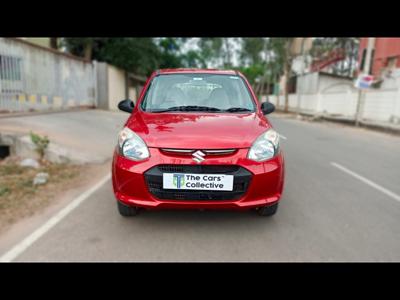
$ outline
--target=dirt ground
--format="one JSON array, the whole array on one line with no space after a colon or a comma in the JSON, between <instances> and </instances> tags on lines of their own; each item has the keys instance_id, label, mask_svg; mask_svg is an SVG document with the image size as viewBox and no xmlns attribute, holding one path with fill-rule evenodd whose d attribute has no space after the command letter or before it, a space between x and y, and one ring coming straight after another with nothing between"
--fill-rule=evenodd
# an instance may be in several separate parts
<instances>
[{"instance_id":1,"label":"dirt ground","mask_svg":"<svg viewBox=\"0 0 400 300\"><path fill-rule=\"evenodd\" d=\"M105 166L92 164L78 165L44 163L39 169L18 166L19 158L13 157L9 157L0 161L0 234L13 224L23 219L39 213L62 196L70 191L87 185L100 168ZM33 179L38 172L45 172L49 174L49 178L46 184L33 186Z\"/></svg>"}]
</instances>

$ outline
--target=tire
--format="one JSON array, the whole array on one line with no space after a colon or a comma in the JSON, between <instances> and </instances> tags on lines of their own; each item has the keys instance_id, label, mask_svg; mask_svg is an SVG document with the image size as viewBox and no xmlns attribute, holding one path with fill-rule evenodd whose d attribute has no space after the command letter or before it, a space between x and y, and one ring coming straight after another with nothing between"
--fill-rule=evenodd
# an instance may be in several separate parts
<instances>
[{"instance_id":1,"label":"tire","mask_svg":"<svg viewBox=\"0 0 400 300\"><path fill-rule=\"evenodd\" d=\"M128 206L124 204L123 204L119 201L117 201L118 208L119 214L125 217L129 217L137 215L138 213L139 208L137 207Z\"/></svg>"},{"instance_id":2,"label":"tire","mask_svg":"<svg viewBox=\"0 0 400 300\"><path fill-rule=\"evenodd\" d=\"M260 216L270 216L274 215L277 212L278 208L278 204L280 203L275 203L275 204L267 206L260 207L257 211Z\"/></svg>"}]
</instances>

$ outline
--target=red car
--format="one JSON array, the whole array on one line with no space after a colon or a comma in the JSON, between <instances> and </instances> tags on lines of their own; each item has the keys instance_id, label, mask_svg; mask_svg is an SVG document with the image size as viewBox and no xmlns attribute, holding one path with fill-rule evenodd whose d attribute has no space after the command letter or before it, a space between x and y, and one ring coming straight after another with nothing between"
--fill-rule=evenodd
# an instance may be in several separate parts
<instances>
[{"instance_id":1,"label":"red car","mask_svg":"<svg viewBox=\"0 0 400 300\"><path fill-rule=\"evenodd\" d=\"M113 158L112 171L113 187L120 214L124 216L132 216L137 214L139 208L198 209L256 209L260 215L269 216L276 213L284 184L284 160L279 145L279 135L264 116L275 109L272 103L259 103L249 83L240 72L226 70L166 69L154 72L147 81L135 106L131 100L124 100L119 103L118 108L131 114L120 134Z\"/></svg>"}]
</instances>

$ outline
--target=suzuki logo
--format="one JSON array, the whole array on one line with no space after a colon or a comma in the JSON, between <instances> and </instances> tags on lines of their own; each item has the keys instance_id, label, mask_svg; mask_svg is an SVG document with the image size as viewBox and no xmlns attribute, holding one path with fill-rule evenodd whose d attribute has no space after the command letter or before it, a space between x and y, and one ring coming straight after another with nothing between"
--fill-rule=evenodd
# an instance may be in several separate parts
<instances>
[{"instance_id":1,"label":"suzuki logo","mask_svg":"<svg viewBox=\"0 0 400 300\"><path fill-rule=\"evenodd\" d=\"M198 163L200 163L206 159L204 157L205 155L206 154L201 151L199 150L197 151L192 154L193 158L193 160L197 162Z\"/></svg>"}]
</instances>

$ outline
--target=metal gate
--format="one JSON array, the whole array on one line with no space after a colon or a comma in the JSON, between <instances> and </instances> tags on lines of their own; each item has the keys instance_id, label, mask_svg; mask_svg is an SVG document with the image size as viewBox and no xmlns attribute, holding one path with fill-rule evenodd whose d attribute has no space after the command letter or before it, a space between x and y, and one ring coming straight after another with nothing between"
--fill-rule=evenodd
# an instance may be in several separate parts
<instances>
[{"instance_id":1,"label":"metal gate","mask_svg":"<svg viewBox=\"0 0 400 300\"><path fill-rule=\"evenodd\" d=\"M96 75L94 64L79 58L53 50L31 44L16 38L0 38L0 112L38 111L47 110L60 110L73 107L86 106L95 106Z\"/></svg>"}]
</instances>

